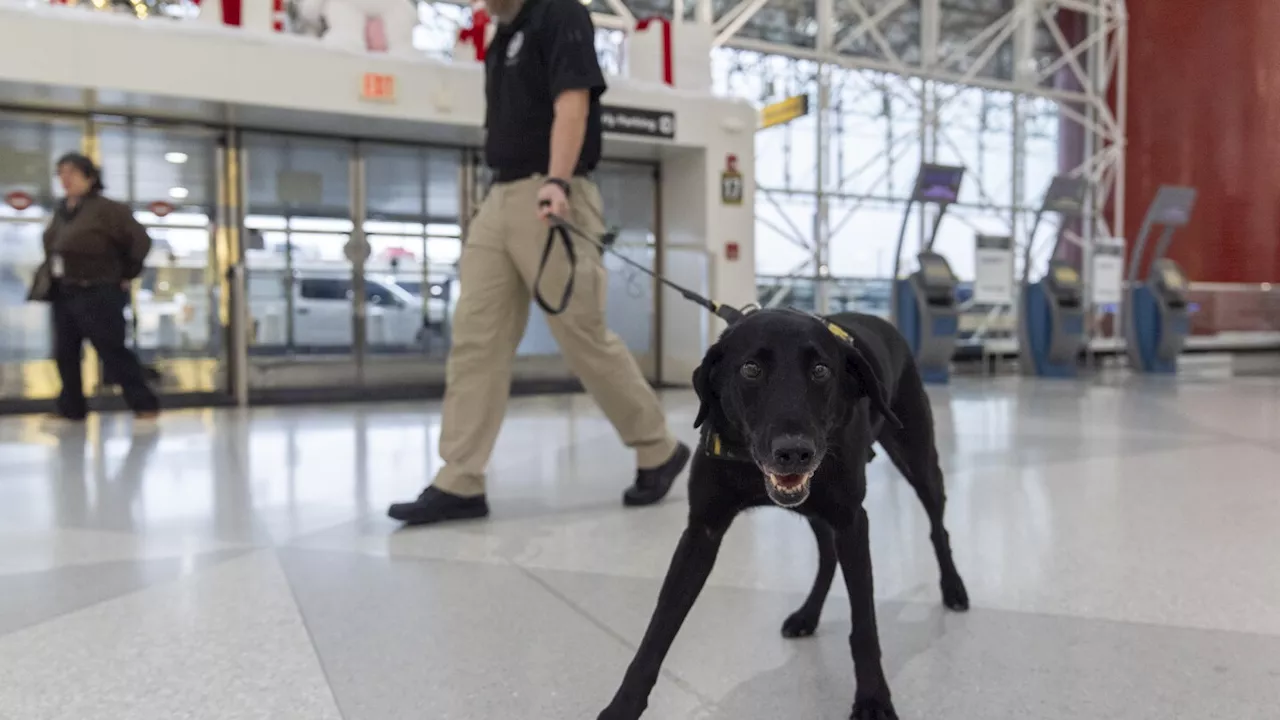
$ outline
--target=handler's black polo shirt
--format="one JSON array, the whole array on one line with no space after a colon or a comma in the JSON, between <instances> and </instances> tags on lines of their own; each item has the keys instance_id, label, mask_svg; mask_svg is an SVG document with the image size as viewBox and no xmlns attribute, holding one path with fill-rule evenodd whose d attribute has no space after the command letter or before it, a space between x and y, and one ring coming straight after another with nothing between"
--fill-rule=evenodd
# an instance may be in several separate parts
<instances>
[{"instance_id":1,"label":"handler's black polo shirt","mask_svg":"<svg viewBox=\"0 0 1280 720\"><path fill-rule=\"evenodd\" d=\"M509 181L548 171L555 99L566 90L590 90L590 104L584 140L575 174L589 174L601 160L602 142L600 97L607 88L594 47L594 28L588 9L578 0L527 0L512 23L500 25L486 55L486 163L494 169L497 181Z\"/></svg>"}]
</instances>

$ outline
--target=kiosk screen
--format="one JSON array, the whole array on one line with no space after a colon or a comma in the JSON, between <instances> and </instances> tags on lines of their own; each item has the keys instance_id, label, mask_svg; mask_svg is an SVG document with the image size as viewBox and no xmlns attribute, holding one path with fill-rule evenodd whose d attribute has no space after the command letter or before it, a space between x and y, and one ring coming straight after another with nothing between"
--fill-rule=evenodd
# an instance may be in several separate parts
<instances>
[{"instance_id":1,"label":"kiosk screen","mask_svg":"<svg viewBox=\"0 0 1280 720\"><path fill-rule=\"evenodd\" d=\"M916 200L944 204L957 202L961 182L964 174L964 168L936 165L925 165L921 167L916 192Z\"/></svg>"},{"instance_id":2,"label":"kiosk screen","mask_svg":"<svg viewBox=\"0 0 1280 720\"><path fill-rule=\"evenodd\" d=\"M1069 288L1077 286L1081 283L1079 274L1074 268L1062 266L1057 266L1053 271L1055 283L1064 288Z\"/></svg>"},{"instance_id":3,"label":"kiosk screen","mask_svg":"<svg viewBox=\"0 0 1280 720\"><path fill-rule=\"evenodd\" d=\"M943 262L933 261L924 261L922 264L923 273L928 284L933 285L950 285L953 281L953 276L948 267Z\"/></svg>"}]
</instances>

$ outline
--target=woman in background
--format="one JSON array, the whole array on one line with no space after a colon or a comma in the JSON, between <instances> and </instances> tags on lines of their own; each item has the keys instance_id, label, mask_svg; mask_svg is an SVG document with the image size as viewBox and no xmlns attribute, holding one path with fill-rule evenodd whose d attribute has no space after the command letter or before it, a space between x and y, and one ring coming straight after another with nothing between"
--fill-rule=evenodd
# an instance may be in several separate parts
<instances>
[{"instance_id":1,"label":"woman in background","mask_svg":"<svg viewBox=\"0 0 1280 720\"><path fill-rule=\"evenodd\" d=\"M152 241L126 205L104 198L100 170L87 156L70 153L59 159L55 167L65 195L43 237L47 266L53 279L51 295L55 333L55 358L62 386L55 415L58 420L81 421L88 415L81 374L83 342L87 340L94 346L108 376L117 381L136 420L153 421L158 415L158 399L148 386L139 359L125 346L126 330L124 311L129 302L129 283L141 274Z\"/></svg>"}]
</instances>

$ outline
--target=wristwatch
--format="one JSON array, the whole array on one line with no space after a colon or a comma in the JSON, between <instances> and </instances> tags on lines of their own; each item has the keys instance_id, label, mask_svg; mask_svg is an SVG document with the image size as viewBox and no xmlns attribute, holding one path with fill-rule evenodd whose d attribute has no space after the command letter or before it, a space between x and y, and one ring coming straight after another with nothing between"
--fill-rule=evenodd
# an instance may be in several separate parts
<instances>
[{"instance_id":1,"label":"wristwatch","mask_svg":"<svg viewBox=\"0 0 1280 720\"><path fill-rule=\"evenodd\" d=\"M567 198L571 195L571 186L570 182L561 178L549 177L544 180L544 185L555 185L561 189Z\"/></svg>"}]
</instances>

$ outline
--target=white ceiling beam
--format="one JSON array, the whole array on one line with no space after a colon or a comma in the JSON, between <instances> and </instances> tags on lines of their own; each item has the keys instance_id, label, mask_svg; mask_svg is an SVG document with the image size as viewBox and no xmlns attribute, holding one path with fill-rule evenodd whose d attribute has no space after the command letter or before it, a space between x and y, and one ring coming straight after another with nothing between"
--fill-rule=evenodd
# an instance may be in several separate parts
<instances>
[{"instance_id":1,"label":"white ceiling beam","mask_svg":"<svg viewBox=\"0 0 1280 720\"><path fill-rule=\"evenodd\" d=\"M636 19L634 15L622 0L605 0L606 4L614 11L614 13L626 23L629 28L634 28L636 23Z\"/></svg>"},{"instance_id":2,"label":"white ceiling beam","mask_svg":"<svg viewBox=\"0 0 1280 720\"><path fill-rule=\"evenodd\" d=\"M947 67L958 61L968 59L970 54L976 49L1007 26L1012 20L1016 11L1011 9L998 19L983 29L959 47L951 50L946 57L940 58L937 63L938 67Z\"/></svg>"},{"instance_id":3,"label":"white ceiling beam","mask_svg":"<svg viewBox=\"0 0 1280 720\"><path fill-rule=\"evenodd\" d=\"M744 9L750 5L750 0L741 0L720 17L716 19L713 26L716 33L720 32L741 13Z\"/></svg>"},{"instance_id":4,"label":"white ceiling beam","mask_svg":"<svg viewBox=\"0 0 1280 720\"><path fill-rule=\"evenodd\" d=\"M1078 62L1072 50L1071 44L1062 32L1055 17L1046 9L1041 9L1039 13L1043 23L1056 43L1082 88L1089 88L1091 84L1088 74Z\"/></svg>"},{"instance_id":5,"label":"white ceiling beam","mask_svg":"<svg viewBox=\"0 0 1280 720\"><path fill-rule=\"evenodd\" d=\"M1053 75L1071 59L1077 57L1085 51L1096 45L1105 38L1110 28L1105 22L1101 30L1086 37L1083 41L1071 48L1069 52L1064 52L1057 58L1043 69L1039 71L1039 79L1043 81Z\"/></svg>"},{"instance_id":6,"label":"white ceiling beam","mask_svg":"<svg viewBox=\"0 0 1280 720\"><path fill-rule=\"evenodd\" d=\"M907 66L906 70L875 58L846 55L831 56L812 49L743 37L734 37L724 44L727 47L765 54L770 54L820 62L828 62L847 69L863 69L999 91L1034 95L1067 102L1090 102L1091 96L1087 93L1046 87L1030 89L1010 81L996 78L979 77L975 74L967 80L958 73L937 68L926 68L918 66Z\"/></svg>"},{"instance_id":7,"label":"white ceiling beam","mask_svg":"<svg viewBox=\"0 0 1280 720\"><path fill-rule=\"evenodd\" d=\"M879 23L883 18L880 13L876 13L880 20L874 19L868 12L860 0L845 0L845 4L861 19L860 27L865 25L874 42L878 45L887 60L897 65L902 65L901 59L879 28ZM893 7L898 0L895 0L885 7Z\"/></svg>"},{"instance_id":8,"label":"white ceiling beam","mask_svg":"<svg viewBox=\"0 0 1280 720\"><path fill-rule=\"evenodd\" d=\"M1015 14L995 36L984 51L975 59L973 63L961 76L960 84L971 84L999 50L1002 45L1013 35L1018 25ZM1015 85L1021 88L1021 84L1015 83Z\"/></svg>"},{"instance_id":9,"label":"white ceiling beam","mask_svg":"<svg viewBox=\"0 0 1280 720\"><path fill-rule=\"evenodd\" d=\"M860 23L845 34L837 43L835 48L837 52L845 50L850 45L882 22L893 12L904 6L907 0L895 0L878 10L873 16L865 17Z\"/></svg>"},{"instance_id":10,"label":"white ceiling beam","mask_svg":"<svg viewBox=\"0 0 1280 720\"><path fill-rule=\"evenodd\" d=\"M725 45L769 0L747 0L746 7L739 11L737 15L726 25L718 31L713 42L713 47L720 47Z\"/></svg>"}]
</instances>

